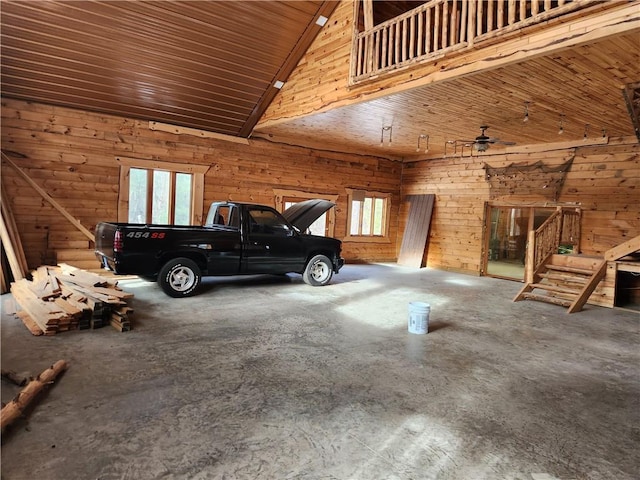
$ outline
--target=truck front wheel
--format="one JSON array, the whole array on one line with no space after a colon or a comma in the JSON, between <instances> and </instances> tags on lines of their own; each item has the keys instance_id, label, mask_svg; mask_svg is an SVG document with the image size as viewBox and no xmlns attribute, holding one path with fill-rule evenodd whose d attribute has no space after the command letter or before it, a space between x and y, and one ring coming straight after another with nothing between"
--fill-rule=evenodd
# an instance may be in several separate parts
<instances>
[{"instance_id":1,"label":"truck front wheel","mask_svg":"<svg viewBox=\"0 0 640 480\"><path fill-rule=\"evenodd\" d=\"M196 263L190 259L186 258L177 258L167 262L160 271L158 277L158 281L163 291L168 295L175 298L185 297L193 295L200 283L201 279L201 273L200 269Z\"/></svg>"},{"instance_id":2,"label":"truck front wheel","mask_svg":"<svg viewBox=\"0 0 640 480\"><path fill-rule=\"evenodd\" d=\"M305 283L314 286L322 286L328 284L332 277L333 273L333 267L331 261L324 255L316 255L307 264L303 274L303 279Z\"/></svg>"}]
</instances>

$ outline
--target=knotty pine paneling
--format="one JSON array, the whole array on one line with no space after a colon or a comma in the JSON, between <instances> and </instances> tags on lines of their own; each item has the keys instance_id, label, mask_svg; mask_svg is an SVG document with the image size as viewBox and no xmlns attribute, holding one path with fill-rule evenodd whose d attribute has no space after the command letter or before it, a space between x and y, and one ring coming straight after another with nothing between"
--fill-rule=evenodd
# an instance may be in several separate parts
<instances>
[{"instance_id":1,"label":"knotty pine paneling","mask_svg":"<svg viewBox=\"0 0 640 480\"><path fill-rule=\"evenodd\" d=\"M513 163L532 164L540 160L549 165L560 165L570 157L574 158L557 201L561 203L577 202L583 210L580 252L591 255L603 255L605 251L635 236L640 234L640 145L634 144L608 145L524 154L496 155L485 155L481 157L445 158L404 164L402 195L435 193L436 197L429 242L427 265L432 267L480 274L483 241L484 203L490 201L489 185L484 177L483 161L494 167L504 167ZM532 187L532 191L518 195L504 196L493 200L502 204L523 205L555 204ZM400 211L400 226L404 226L408 211L404 202Z\"/></svg>"},{"instance_id":2,"label":"knotty pine paneling","mask_svg":"<svg viewBox=\"0 0 640 480\"><path fill-rule=\"evenodd\" d=\"M401 164L377 157L341 154L272 144L263 140L251 140L249 145L149 130L147 122L132 119L3 98L2 103L2 149L25 156L14 160L25 172L87 228L93 230L98 221L116 221L119 190L119 165L115 157L120 156L210 166L205 178L204 209L215 200L233 200L275 205L274 188L337 195L335 237L345 237L347 225L347 188L391 193L390 240L383 243L344 242L343 254L348 261L395 261L400 197ZM8 165L2 165L2 184L8 193L30 268L34 268L51 260L57 250L90 248L90 242L42 198Z\"/></svg>"}]
</instances>

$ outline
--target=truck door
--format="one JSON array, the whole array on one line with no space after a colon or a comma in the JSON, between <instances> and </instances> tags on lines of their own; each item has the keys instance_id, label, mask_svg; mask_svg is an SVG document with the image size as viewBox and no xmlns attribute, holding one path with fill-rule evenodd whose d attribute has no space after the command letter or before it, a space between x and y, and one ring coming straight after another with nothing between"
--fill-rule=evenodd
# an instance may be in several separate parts
<instances>
[{"instance_id":1,"label":"truck door","mask_svg":"<svg viewBox=\"0 0 640 480\"><path fill-rule=\"evenodd\" d=\"M303 243L298 234L278 212L268 207L252 206L247 208L246 223L245 257L247 273L264 274L276 274L302 271L306 258Z\"/></svg>"},{"instance_id":2,"label":"truck door","mask_svg":"<svg viewBox=\"0 0 640 480\"><path fill-rule=\"evenodd\" d=\"M239 222L238 207L226 204L214 205L210 210L205 227L210 230L209 237L210 243L206 245L208 261L208 275L233 275L239 273L242 249Z\"/></svg>"}]
</instances>

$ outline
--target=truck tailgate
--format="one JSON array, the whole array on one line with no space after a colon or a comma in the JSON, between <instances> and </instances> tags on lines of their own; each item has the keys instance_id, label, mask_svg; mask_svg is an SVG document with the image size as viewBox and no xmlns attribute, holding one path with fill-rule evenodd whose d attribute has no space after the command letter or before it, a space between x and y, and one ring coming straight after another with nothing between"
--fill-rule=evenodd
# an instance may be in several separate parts
<instances>
[{"instance_id":1,"label":"truck tailgate","mask_svg":"<svg viewBox=\"0 0 640 480\"><path fill-rule=\"evenodd\" d=\"M114 258L114 241L115 233L117 229L117 225L113 223L103 222L97 224L95 235L95 249L97 255L106 257L112 261Z\"/></svg>"}]
</instances>

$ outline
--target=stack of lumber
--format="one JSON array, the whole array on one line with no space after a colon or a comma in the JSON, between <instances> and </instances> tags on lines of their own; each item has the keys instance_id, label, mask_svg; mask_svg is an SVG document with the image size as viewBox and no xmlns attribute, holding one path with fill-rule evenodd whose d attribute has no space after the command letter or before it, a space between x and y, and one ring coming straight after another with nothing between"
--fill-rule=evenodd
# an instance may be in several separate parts
<instances>
[{"instance_id":1,"label":"stack of lumber","mask_svg":"<svg viewBox=\"0 0 640 480\"><path fill-rule=\"evenodd\" d=\"M55 266L42 266L32 272L32 280L22 279L11 284L11 292L21 309L16 312L33 335L54 335L59 332L78 329L95 329L109 324L121 332L131 330L130 316L134 310L127 305L126 300L132 298L133 294L125 292L114 283L103 277L65 264Z\"/></svg>"}]
</instances>

